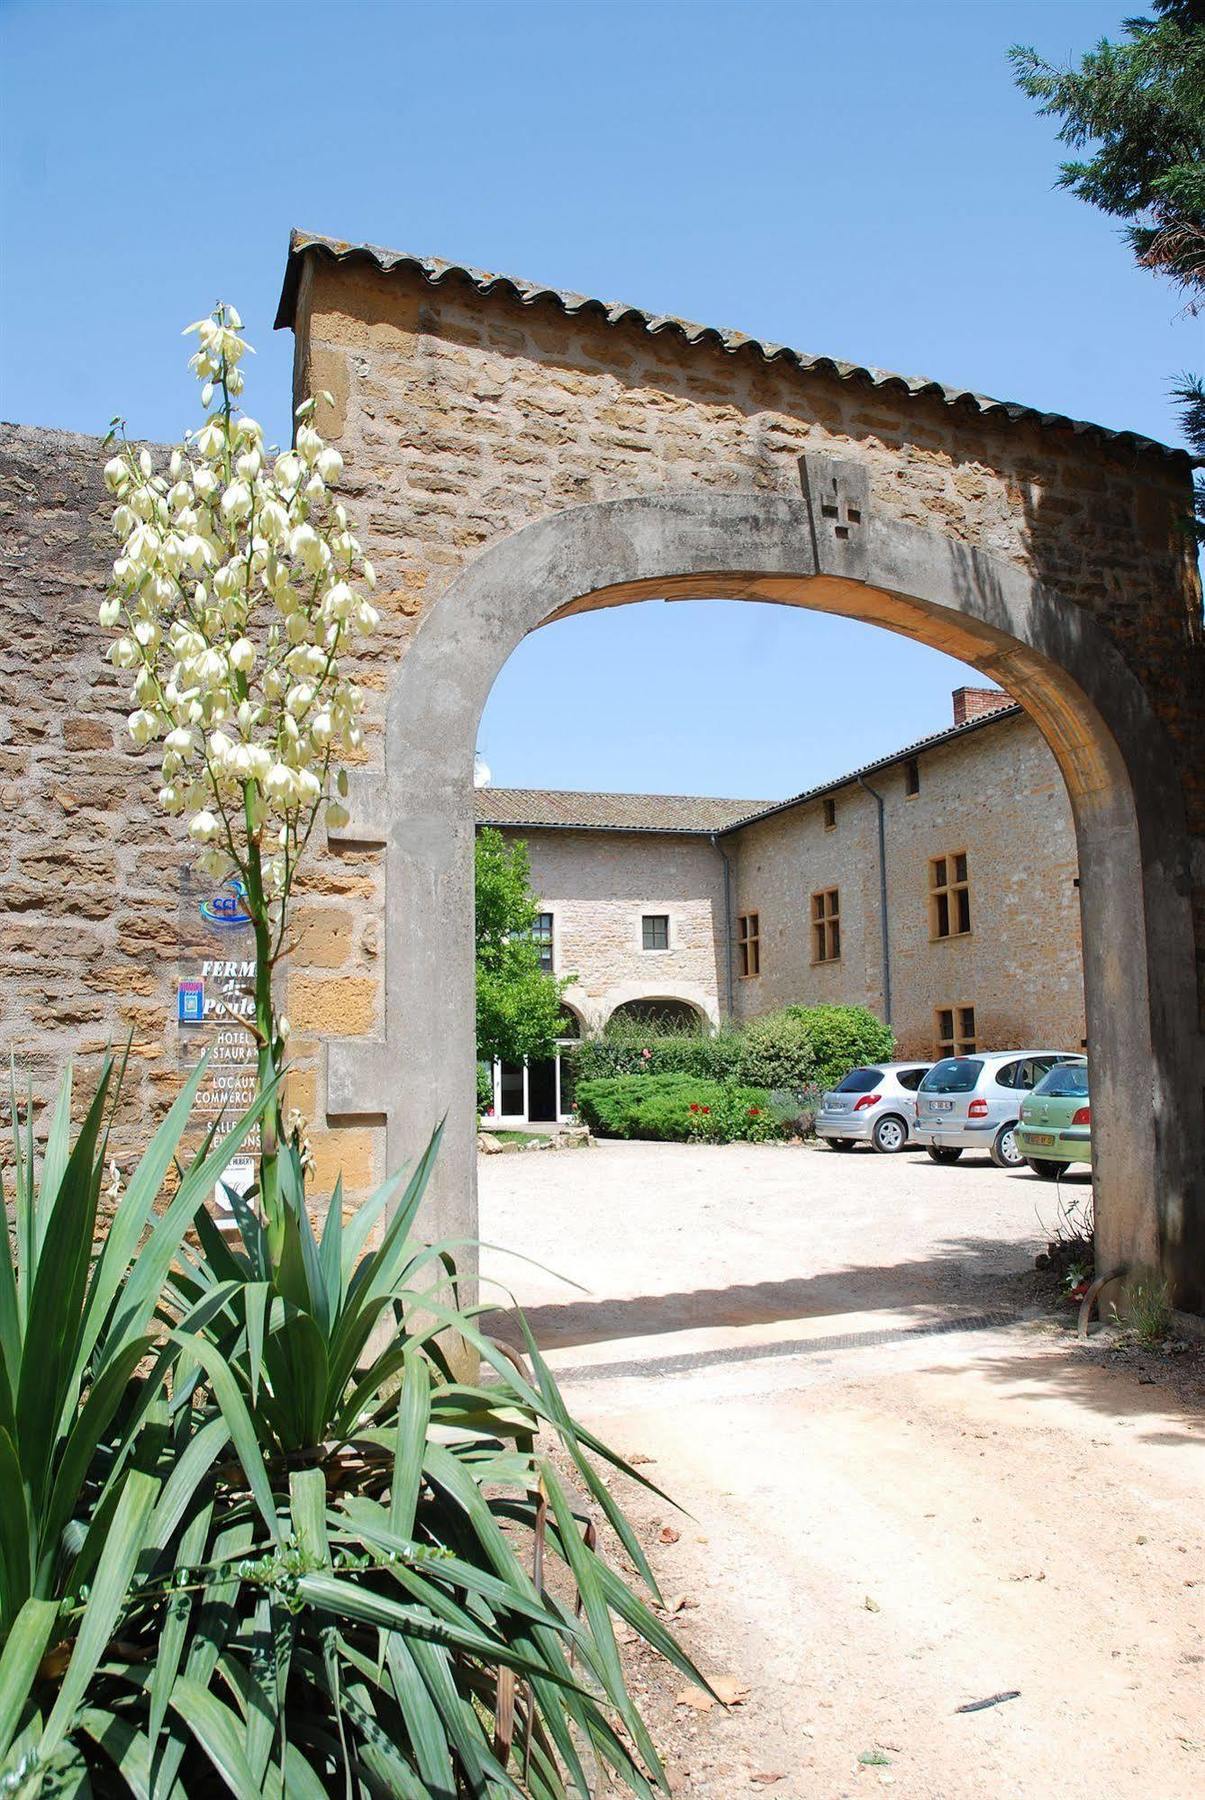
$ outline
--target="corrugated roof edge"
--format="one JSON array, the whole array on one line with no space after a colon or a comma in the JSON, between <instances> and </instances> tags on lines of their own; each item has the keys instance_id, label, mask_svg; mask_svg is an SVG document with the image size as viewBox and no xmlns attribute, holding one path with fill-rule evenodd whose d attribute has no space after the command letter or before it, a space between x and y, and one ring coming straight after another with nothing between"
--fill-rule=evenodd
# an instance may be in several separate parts
<instances>
[{"instance_id":1,"label":"corrugated roof edge","mask_svg":"<svg viewBox=\"0 0 1205 1800\"><path fill-rule=\"evenodd\" d=\"M913 742L891 754L847 773L839 778L803 792L736 821L714 834L723 836L795 807L833 794L865 777L900 764L921 753L962 737L989 725L1020 716L1024 708L1004 697L1001 704L991 710Z\"/></svg>"},{"instance_id":2,"label":"corrugated roof edge","mask_svg":"<svg viewBox=\"0 0 1205 1800\"><path fill-rule=\"evenodd\" d=\"M544 299L558 305L565 315L595 314L613 326L634 321L652 335L674 331L691 347L710 342L731 355L748 348L768 362L786 361L802 371L833 375L841 381L862 381L875 388L898 388L913 397L937 397L950 407L966 406L985 416L1016 422L1027 421L1142 452L1195 463L1189 452L1131 431L1119 430L983 395L923 377L909 377L889 371L822 356L815 356L733 330L723 330L668 315L656 315L624 303L605 301L436 258L426 258L369 244L356 244L296 229L292 231L275 329L293 326L303 256L314 251L336 262L367 261L386 273L401 267L418 273L434 288L451 279L469 283L484 299L499 291L528 307Z\"/></svg>"}]
</instances>

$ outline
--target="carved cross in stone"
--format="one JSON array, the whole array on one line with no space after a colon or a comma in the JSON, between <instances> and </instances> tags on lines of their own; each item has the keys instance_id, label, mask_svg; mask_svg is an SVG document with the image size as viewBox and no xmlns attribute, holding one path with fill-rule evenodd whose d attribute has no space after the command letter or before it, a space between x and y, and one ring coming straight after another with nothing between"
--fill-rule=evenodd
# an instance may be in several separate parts
<instances>
[{"instance_id":1,"label":"carved cross in stone","mask_svg":"<svg viewBox=\"0 0 1205 1800\"><path fill-rule=\"evenodd\" d=\"M866 531L869 515L869 484L867 467L859 461L806 453L800 459L801 480L808 507L818 572L864 581L868 566Z\"/></svg>"}]
</instances>

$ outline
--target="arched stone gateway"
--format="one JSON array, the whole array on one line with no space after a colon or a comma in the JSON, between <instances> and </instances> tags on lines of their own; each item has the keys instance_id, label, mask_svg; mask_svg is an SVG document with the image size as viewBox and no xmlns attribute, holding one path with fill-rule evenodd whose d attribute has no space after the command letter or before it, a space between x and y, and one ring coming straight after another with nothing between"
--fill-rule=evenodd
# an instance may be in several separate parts
<instances>
[{"instance_id":1,"label":"arched stone gateway","mask_svg":"<svg viewBox=\"0 0 1205 1800\"><path fill-rule=\"evenodd\" d=\"M384 846L385 992L377 1036L328 1043L329 1119L384 1118L391 1165L410 1155L446 1110L449 1125L428 1221L434 1233L461 1236L475 1229L473 1129L472 776L476 726L497 673L526 634L557 616L649 598L730 598L786 603L876 623L971 663L1021 702L1044 735L1066 779L1078 840L1101 1265L1162 1270L1183 1306L1200 1306L1205 1245L1205 1073L1197 957L1205 949L1201 743L1199 591L1180 521L1188 505L1188 461L1152 443L998 403L439 264L295 238L280 321L298 330L298 386L330 389L323 428L339 437L399 613L401 659L388 683L385 768L360 783L347 841Z\"/></svg>"},{"instance_id":2,"label":"arched stone gateway","mask_svg":"<svg viewBox=\"0 0 1205 1800\"><path fill-rule=\"evenodd\" d=\"M371 802L386 848L388 966L385 1040L336 1042L329 1048L328 1107L332 1115L380 1111L388 1120L390 1161L401 1159L447 1110L448 1134L432 1208L440 1235L472 1233L475 1223L473 1129L472 767L478 721L496 676L524 635L555 616L652 597L720 597L779 601L875 622L972 663L1025 705L1051 746L1068 784L1079 844L1087 1016L1093 1056L1097 1215L1101 1263L1162 1267L1192 1299L1202 1203L1205 1133L1195 991L1184 978L1194 962L1183 807L1165 734L1123 658L1090 618L1015 568L945 537L873 515L857 465L808 460L800 496L674 495L620 500L568 511L531 525L480 556L445 592L421 625L392 685L387 723L387 787L372 783ZM393 1077L408 1041L429 1047L401 1084ZM364 814L349 830L361 840L373 830Z\"/></svg>"}]
</instances>

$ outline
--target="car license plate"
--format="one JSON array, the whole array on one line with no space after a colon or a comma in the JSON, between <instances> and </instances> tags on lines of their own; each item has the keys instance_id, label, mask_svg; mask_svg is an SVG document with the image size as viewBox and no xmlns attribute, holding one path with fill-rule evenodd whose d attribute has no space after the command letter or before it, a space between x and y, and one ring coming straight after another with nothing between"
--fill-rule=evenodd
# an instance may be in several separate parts
<instances>
[{"instance_id":1,"label":"car license plate","mask_svg":"<svg viewBox=\"0 0 1205 1800\"><path fill-rule=\"evenodd\" d=\"M1055 1142L1054 1134L1029 1131L1025 1134L1032 1143L1043 1146L1052 1146Z\"/></svg>"},{"instance_id":2,"label":"car license plate","mask_svg":"<svg viewBox=\"0 0 1205 1800\"><path fill-rule=\"evenodd\" d=\"M933 1111L942 1112L949 1112L953 1110L954 1102L950 1100L937 1100L929 1103Z\"/></svg>"}]
</instances>

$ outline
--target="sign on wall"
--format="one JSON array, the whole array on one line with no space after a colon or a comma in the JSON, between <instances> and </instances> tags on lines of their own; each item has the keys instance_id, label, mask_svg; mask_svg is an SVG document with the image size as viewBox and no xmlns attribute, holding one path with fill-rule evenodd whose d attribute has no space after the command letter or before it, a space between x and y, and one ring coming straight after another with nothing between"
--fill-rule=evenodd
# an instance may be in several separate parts
<instances>
[{"instance_id":1,"label":"sign on wall","mask_svg":"<svg viewBox=\"0 0 1205 1800\"><path fill-rule=\"evenodd\" d=\"M226 1134L255 1099L257 1072L256 1044L244 1021L253 1020L256 958L253 928L241 884L234 878L220 885L204 879L193 868L183 868L180 875L179 936L175 1022L178 1035L178 1062L182 1070L190 1073L208 1050L208 1068L194 1107L193 1121L205 1129L215 1124L218 1138ZM232 1217L227 1187L244 1194L253 1183L260 1139L257 1128L229 1165L214 1195L214 1208L226 1221Z\"/></svg>"}]
</instances>

